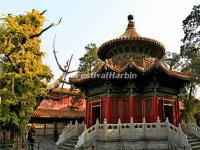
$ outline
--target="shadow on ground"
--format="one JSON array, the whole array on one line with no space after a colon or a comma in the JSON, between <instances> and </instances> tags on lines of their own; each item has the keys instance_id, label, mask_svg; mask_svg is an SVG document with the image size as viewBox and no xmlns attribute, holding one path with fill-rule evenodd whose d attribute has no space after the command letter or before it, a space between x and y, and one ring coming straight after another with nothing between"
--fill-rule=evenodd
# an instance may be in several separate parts
<instances>
[{"instance_id":1,"label":"shadow on ground","mask_svg":"<svg viewBox=\"0 0 200 150\"><path fill-rule=\"evenodd\" d=\"M36 142L34 145L34 150L56 150L58 149L55 143L53 135L42 135L38 136L34 136L34 138Z\"/></svg>"}]
</instances>

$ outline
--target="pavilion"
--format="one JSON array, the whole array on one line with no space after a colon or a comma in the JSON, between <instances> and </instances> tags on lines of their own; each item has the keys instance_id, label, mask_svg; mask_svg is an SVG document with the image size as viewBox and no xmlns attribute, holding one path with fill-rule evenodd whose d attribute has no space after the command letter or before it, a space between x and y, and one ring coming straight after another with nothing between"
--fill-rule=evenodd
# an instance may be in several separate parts
<instances>
[{"instance_id":1,"label":"pavilion","mask_svg":"<svg viewBox=\"0 0 200 150\"><path fill-rule=\"evenodd\" d=\"M144 37L137 33L135 28L135 24L133 20L133 15L128 15L128 25L126 31L119 37L106 42L99 47L98 54L99 58L105 63L96 72L92 72L90 76L86 77L76 76L70 78L70 82L84 92L86 97L86 117L85 119L87 126L91 126L95 124L97 117L101 124L106 117L108 123L116 123L120 117L122 123L129 122L132 116L134 122L142 122L143 118L145 118L147 122L156 122L158 115L161 121L163 121L168 117L169 122L176 125L181 122L179 102L179 95L180 91L186 84L190 82L190 73L176 71L170 68L165 64L161 60L165 54L165 47L159 41L149 38Z\"/></svg>"}]
</instances>

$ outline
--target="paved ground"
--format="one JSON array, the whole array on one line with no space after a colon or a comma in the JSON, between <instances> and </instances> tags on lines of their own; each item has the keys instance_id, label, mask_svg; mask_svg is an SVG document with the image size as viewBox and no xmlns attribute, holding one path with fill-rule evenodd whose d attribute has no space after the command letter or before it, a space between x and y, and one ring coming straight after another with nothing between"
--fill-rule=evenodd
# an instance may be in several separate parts
<instances>
[{"instance_id":1,"label":"paved ground","mask_svg":"<svg viewBox=\"0 0 200 150\"><path fill-rule=\"evenodd\" d=\"M53 135L49 135L47 136L34 136L34 138L37 142L38 140L38 143L35 143L34 146L34 150L57 150L57 146L56 146ZM39 146L38 144L39 142Z\"/></svg>"}]
</instances>

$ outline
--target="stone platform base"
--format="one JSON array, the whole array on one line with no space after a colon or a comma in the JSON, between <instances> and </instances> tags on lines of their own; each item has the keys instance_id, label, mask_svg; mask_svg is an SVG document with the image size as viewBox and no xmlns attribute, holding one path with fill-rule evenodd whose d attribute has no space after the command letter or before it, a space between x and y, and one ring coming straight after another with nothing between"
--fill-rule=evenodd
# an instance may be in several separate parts
<instances>
[{"instance_id":1,"label":"stone platform base","mask_svg":"<svg viewBox=\"0 0 200 150\"><path fill-rule=\"evenodd\" d=\"M156 149L162 150L160 149L166 150L170 149L170 143L169 145L168 141L136 141L132 142L130 141L126 142L122 141L124 142L119 141L105 142L98 141L94 143L87 148L94 148L98 150L104 149L115 150L113 149L118 150L116 149L121 150L119 149L124 150L124 149L129 150L140 150L138 149L145 150L143 149L148 150L158 150Z\"/></svg>"}]
</instances>

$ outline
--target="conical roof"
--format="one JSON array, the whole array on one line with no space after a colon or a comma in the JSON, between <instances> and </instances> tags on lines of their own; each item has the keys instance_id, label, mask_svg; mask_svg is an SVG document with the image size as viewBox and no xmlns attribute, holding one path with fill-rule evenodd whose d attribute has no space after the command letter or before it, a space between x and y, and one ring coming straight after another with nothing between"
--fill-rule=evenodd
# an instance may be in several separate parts
<instances>
[{"instance_id":1,"label":"conical roof","mask_svg":"<svg viewBox=\"0 0 200 150\"><path fill-rule=\"evenodd\" d=\"M146 48L147 46L148 52L145 53L148 53L159 60L160 59L162 58L165 53L165 48L163 44L158 41L153 39L140 36L141 35L137 33L135 28L135 24L133 20L133 16L129 14L128 19L128 25L125 32L118 38L114 39L111 40L104 43L100 46L98 51L98 55L100 59L105 60L108 55L107 55L110 50L117 45L121 47L123 46L132 45L136 47L140 47L144 45L145 45ZM135 53L134 49L133 52ZM117 49L116 47L115 49Z\"/></svg>"}]
</instances>

